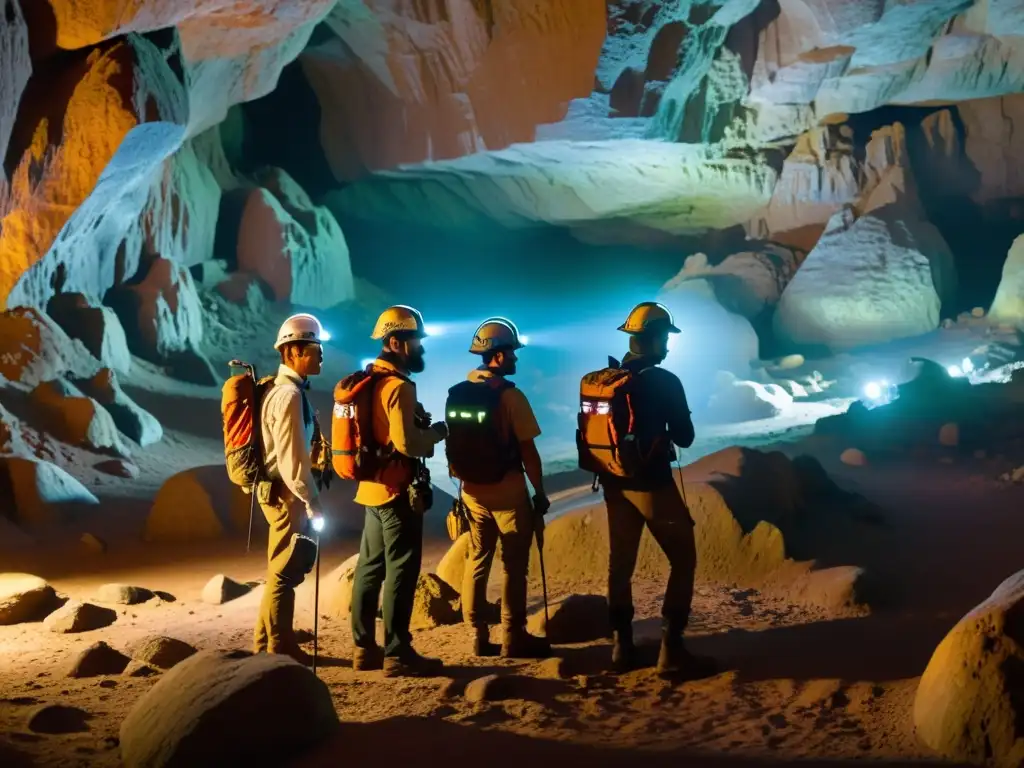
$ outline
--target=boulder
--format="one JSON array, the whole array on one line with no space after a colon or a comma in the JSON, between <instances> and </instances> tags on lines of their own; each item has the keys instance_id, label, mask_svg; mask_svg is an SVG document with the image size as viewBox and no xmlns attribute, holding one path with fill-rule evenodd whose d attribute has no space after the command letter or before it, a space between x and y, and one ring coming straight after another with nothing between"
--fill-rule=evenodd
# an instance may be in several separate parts
<instances>
[{"instance_id":1,"label":"boulder","mask_svg":"<svg viewBox=\"0 0 1024 768\"><path fill-rule=\"evenodd\" d=\"M793 401L793 396L778 384L762 384L754 381L742 380L731 377L731 381L722 381L720 386L710 398L704 417L718 423L729 423L772 418L782 413Z\"/></svg>"},{"instance_id":2,"label":"boulder","mask_svg":"<svg viewBox=\"0 0 1024 768\"><path fill-rule=\"evenodd\" d=\"M131 358L124 330L113 310L106 306L96 307L90 306L85 296L79 293L62 293L54 296L47 304L47 313L70 338L80 340L87 350L105 366L122 373L127 373L131 366Z\"/></svg>"},{"instance_id":3,"label":"boulder","mask_svg":"<svg viewBox=\"0 0 1024 768\"><path fill-rule=\"evenodd\" d=\"M29 717L27 725L30 732L52 735L85 732L89 730L88 721L92 717L89 713L77 707L57 704L50 704L35 709Z\"/></svg>"},{"instance_id":4,"label":"boulder","mask_svg":"<svg viewBox=\"0 0 1024 768\"><path fill-rule=\"evenodd\" d=\"M293 761L299 754L332 735L339 725L329 688L310 671L284 655L254 654L238 651L202 651L167 673L135 703L120 727L121 758L126 768L250 764L275 765Z\"/></svg>"},{"instance_id":5,"label":"boulder","mask_svg":"<svg viewBox=\"0 0 1024 768\"><path fill-rule=\"evenodd\" d=\"M470 544L470 535L466 532L456 540L443 556L436 569L437 576L457 591L461 591L466 560L468 556Z\"/></svg>"},{"instance_id":6,"label":"boulder","mask_svg":"<svg viewBox=\"0 0 1024 768\"><path fill-rule=\"evenodd\" d=\"M797 270L800 260L793 250L779 245L767 244L761 250L736 253L728 256L718 263L711 264L706 254L698 253L687 258L681 271L662 290L668 292L691 280L705 280L711 287L718 302L728 311L752 320L777 304L785 288Z\"/></svg>"},{"instance_id":7,"label":"boulder","mask_svg":"<svg viewBox=\"0 0 1024 768\"><path fill-rule=\"evenodd\" d=\"M462 619L459 593L436 574L428 573L420 573L417 584L410 627L414 629L431 629L440 626L458 624Z\"/></svg>"},{"instance_id":8,"label":"boulder","mask_svg":"<svg viewBox=\"0 0 1024 768\"><path fill-rule=\"evenodd\" d=\"M1008 253L1002 269L1002 276L988 314L989 319L994 323L1024 328L1024 233L1015 239Z\"/></svg>"},{"instance_id":9,"label":"boulder","mask_svg":"<svg viewBox=\"0 0 1024 768\"><path fill-rule=\"evenodd\" d=\"M151 636L140 639L128 649L132 659L163 670L168 670L195 654L196 649L183 641L164 636Z\"/></svg>"},{"instance_id":10,"label":"boulder","mask_svg":"<svg viewBox=\"0 0 1024 768\"><path fill-rule=\"evenodd\" d=\"M139 406L123 391L113 371L109 368L102 368L91 379L75 381L79 388L104 407L111 416L115 424L120 431L143 447L159 442L163 437L162 426L154 416Z\"/></svg>"},{"instance_id":11,"label":"boulder","mask_svg":"<svg viewBox=\"0 0 1024 768\"><path fill-rule=\"evenodd\" d=\"M140 474L139 468L131 462L125 459L110 459L99 462L94 465L94 469L110 475L127 479L137 479Z\"/></svg>"},{"instance_id":12,"label":"boulder","mask_svg":"<svg viewBox=\"0 0 1024 768\"><path fill-rule=\"evenodd\" d=\"M214 605L219 605L241 597L248 593L252 589L249 585L237 582L222 574L218 574L210 579L204 587L200 598L205 602Z\"/></svg>"},{"instance_id":13,"label":"boulder","mask_svg":"<svg viewBox=\"0 0 1024 768\"><path fill-rule=\"evenodd\" d=\"M85 649L74 659L67 673L68 678L86 678L90 677L122 674L131 661L129 657L114 649L104 642L100 641Z\"/></svg>"},{"instance_id":14,"label":"boulder","mask_svg":"<svg viewBox=\"0 0 1024 768\"><path fill-rule=\"evenodd\" d=\"M186 470L170 477L158 490L144 528L143 539L149 542L187 542L214 539L233 534L239 534L247 530L250 510L250 497L230 482L222 465L210 465Z\"/></svg>"},{"instance_id":15,"label":"boulder","mask_svg":"<svg viewBox=\"0 0 1024 768\"><path fill-rule=\"evenodd\" d=\"M149 677L159 673L159 671L148 665L143 662L132 660L125 668L121 675L129 677Z\"/></svg>"},{"instance_id":16,"label":"boulder","mask_svg":"<svg viewBox=\"0 0 1024 768\"><path fill-rule=\"evenodd\" d=\"M791 460L780 452L765 452L742 448L728 448L709 455L684 468L685 497L696 525L697 577L699 581L735 584L839 612L864 610L863 572L860 568L841 566L815 571L812 561L795 561L787 555L786 539L800 534L811 520L818 529L821 515L829 515L829 535L840 537L854 534L848 527L866 524L841 511L858 500L835 486L818 463L806 456ZM583 593L606 582L608 563L607 512L602 502L563 513L548 523L545 534L545 558L549 593ZM661 580L668 576L668 563L653 537L645 530L640 545L636 568L637 578ZM530 579L539 588L539 562L535 545L531 553Z\"/></svg>"},{"instance_id":17,"label":"boulder","mask_svg":"<svg viewBox=\"0 0 1024 768\"><path fill-rule=\"evenodd\" d=\"M124 457L130 456L130 451L120 438L117 428L110 414L94 400L86 396L73 385L61 378L40 383L30 394L29 401L46 431L65 443L98 452Z\"/></svg>"},{"instance_id":18,"label":"boulder","mask_svg":"<svg viewBox=\"0 0 1024 768\"><path fill-rule=\"evenodd\" d=\"M1017 768L1024 763L1024 735L1019 727L1024 715L1024 701L1020 695L1024 687L1024 570L1008 578L983 602L973 609L957 623L936 648L921 678L914 701L913 720L918 737L926 745L951 761L991 765L1000 768Z\"/></svg>"},{"instance_id":19,"label":"boulder","mask_svg":"<svg viewBox=\"0 0 1024 768\"><path fill-rule=\"evenodd\" d=\"M14 457L0 458L0 494L4 495L8 513L13 513L15 523L26 526L46 526L56 523L71 522L96 509L99 503L98 499L79 482L61 468L44 461Z\"/></svg>"},{"instance_id":20,"label":"boulder","mask_svg":"<svg viewBox=\"0 0 1024 768\"><path fill-rule=\"evenodd\" d=\"M533 613L528 620L528 629L535 634L543 635L553 644L564 644L589 642L608 637L610 633L607 598L602 595L571 595L549 604L549 620L545 620L545 616L543 608Z\"/></svg>"},{"instance_id":21,"label":"boulder","mask_svg":"<svg viewBox=\"0 0 1024 768\"><path fill-rule=\"evenodd\" d=\"M164 258L156 258L151 261L144 278L137 282L120 286L109 291L105 297L106 303L114 309L125 328L129 349L138 356L159 364L167 365L172 375L189 382L209 386L221 381L198 350L202 337L202 309L196 289L188 269Z\"/></svg>"},{"instance_id":22,"label":"boulder","mask_svg":"<svg viewBox=\"0 0 1024 768\"><path fill-rule=\"evenodd\" d=\"M99 587L94 598L99 602L111 604L134 605L148 601L154 597L154 592L144 588L135 586L113 583L109 583Z\"/></svg>"},{"instance_id":23,"label":"boulder","mask_svg":"<svg viewBox=\"0 0 1024 768\"><path fill-rule=\"evenodd\" d=\"M349 558L325 577L322 587L321 604L323 613L334 618L339 621L348 621L350 615L355 568L359 557L358 553Z\"/></svg>"},{"instance_id":24,"label":"boulder","mask_svg":"<svg viewBox=\"0 0 1024 768\"><path fill-rule=\"evenodd\" d=\"M10 625L39 620L55 607L57 596L52 587L39 577L23 573L1 573L0 578L0 625Z\"/></svg>"},{"instance_id":25,"label":"boulder","mask_svg":"<svg viewBox=\"0 0 1024 768\"><path fill-rule=\"evenodd\" d=\"M80 342L70 338L48 317L35 309L27 307L16 307L0 314L0 345L5 350L0 359L0 376L9 381L20 383L31 389L42 382L59 378L69 373L78 376L92 376L100 366Z\"/></svg>"},{"instance_id":26,"label":"boulder","mask_svg":"<svg viewBox=\"0 0 1024 768\"><path fill-rule=\"evenodd\" d=\"M257 275L268 285L275 300L316 308L327 308L355 297L347 242L334 216L328 209L315 206L302 188L282 170L272 169L261 176L261 186L251 191L244 207L237 242L237 263L240 270Z\"/></svg>"},{"instance_id":27,"label":"boulder","mask_svg":"<svg viewBox=\"0 0 1024 768\"><path fill-rule=\"evenodd\" d=\"M75 633L95 630L106 627L114 623L117 618L116 612L110 609L87 603L71 600L55 612L46 617L43 622L44 626L52 632L61 633Z\"/></svg>"},{"instance_id":28,"label":"boulder","mask_svg":"<svg viewBox=\"0 0 1024 768\"><path fill-rule=\"evenodd\" d=\"M938 327L942 302L955 291L956 275L951 251L936 228L901 204L887 204L857 218L848 208L833 216L826 230L783 293L774 316L774 328L780 338L794 345L821 346L839 350L928 333Z\"/></svg>"}]
</instances>

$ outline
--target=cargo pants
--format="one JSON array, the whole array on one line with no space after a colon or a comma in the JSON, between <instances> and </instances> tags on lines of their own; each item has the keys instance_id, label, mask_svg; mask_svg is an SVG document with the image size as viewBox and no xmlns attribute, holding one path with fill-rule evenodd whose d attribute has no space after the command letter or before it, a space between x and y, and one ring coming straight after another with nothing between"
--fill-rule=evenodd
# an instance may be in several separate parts
<instances>
[{"instance_id":1,"label":"cargo pants","mask_svg":"<svg viewBox=\"0 0 1024 768\"><path fill-rule=\"evenodd\" d=\"M693 596L696 565L696 551L694 523L676 485L671 483L653 490L641 491L605 488L610 548L608 584L609 619L613 630L628 630L632 623L634 612L631 583L637 560L641 538L645 524L668 559L670 571L662 608L663 622L674 631L682 632L689 618Z\"/></svg>"},{"instance_id":2,"label":"cargo pants","mask_svg":"<svg viewBox=\"0 0 1024 768\"><path fill-rule=\"evenodd\" d=\"M529 497L525 492L513 507L502 509L488 509L464 494L463 499L468 512L470 544L461 590L464 622L476 626L487 626L487 586L499 539L502 549L503 580L501 606L501 623L506 632L526 628L527 581L530 551L534 532L534 513Z\"/></svg>"},{"instance_id":3,"label":"cargo pants","mask_svg":"<svg viewBox=\"0 0 1024 768\"><path fill-rule=\"evenodd\" d=\"M294 633L295 589L304 581L304 574L296 574L294 568L289 566L292 538L294 533L305 534L309 523L304 504L285 489L281 489L278 483L265 482L256 486L257 500L269 526L268 547L268 570L254 634L255 652L288 653L298 648Z\"/></svg>"},{"instance_id":4,"label":"cargo pants","mask_svg":"<svg viewBox=\"0 0 1024 768\"><path fill-rule=\"evenodd\" d=\"M376 647L375 631L378 602L381 602L385 636L384 653L385 657L397 657L411 649L410 625L422 559L423 517L411 508L407 494L403 492L387 505L366 508L359 555L354 575L352 599L352 630L354 645L367 650Z\"/></svg>"}]
</instances>

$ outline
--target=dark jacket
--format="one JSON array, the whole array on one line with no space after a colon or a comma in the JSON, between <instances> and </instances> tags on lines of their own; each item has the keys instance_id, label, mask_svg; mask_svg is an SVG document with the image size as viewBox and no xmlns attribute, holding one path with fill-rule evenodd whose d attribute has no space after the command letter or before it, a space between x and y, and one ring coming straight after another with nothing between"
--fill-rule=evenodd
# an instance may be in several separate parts
<instances>
[{"instance_id":1,"label":"dark jacket","mask_svg":"<svg viewBox=\"0 0 1024 768\"><path fill-rule=\"evenodd\" d=\"M684 389L680 380L675 374L658 366L653 358L628 353L623 359L622 367L632 370L636 376L633 406L635 417L635 431L642 450L648 450L656 437L667 433L671 443L685 449L693 444L695 433ZM663 455L652 460L642 476L631 478L601 475L601 482L606 487L628 490L652 490L673 482L672 463L676 457L674 449L667 443Z\"/></svg>"}]
</instances>

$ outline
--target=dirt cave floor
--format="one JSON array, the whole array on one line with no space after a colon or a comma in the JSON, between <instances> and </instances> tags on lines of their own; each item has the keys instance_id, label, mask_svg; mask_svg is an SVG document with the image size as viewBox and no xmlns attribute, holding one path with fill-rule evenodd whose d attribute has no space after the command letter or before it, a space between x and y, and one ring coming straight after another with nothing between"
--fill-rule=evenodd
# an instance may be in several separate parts
<instances>
[{"instance_id":1,"label":"dirt cave floor","mask_svg":"<svg viewBox=\"0 0 1024 768\"><path fill-rule=\"evenodd\" d=\"M688 634L692 650L721 658L726 671L710 679L674 685L659 680L650 667L617 677L604 671L611 651L608 640L557 648L562 661L526 662L473 658L470 631L460 624L416 633L416 648L446 661L445 674L433 679L385 679L380 672L354 673L350 666L352 647L348 622L320 619L321 678L331 690L343 727L336 741L296 760L299 766L368 765L407 758L421 764L449 764L452 757L485 758L489 766L557 763L577 758L593 765L632 765L642 749L644 765L756 765L768 762L829 765L864 759L879 765L945 765L916 741L910 718L917 681L936 645L957 620L1006 576L1020 568L1021 488L999 488L991 471L978 462L957 466L942 465L864 469L826 467L837 481L878 501L891 522L859 562L898 588L899 600L864 617L841 616L724 585L699 584ZM181 552L142 547L109 553L86 574L50 577L63 570L58 562L33 569L70 598L89 599L103 582L127 583L169 593L175 598L117 608L123 615L109 628L72 635L57 635L34 623L0 628L0 761L3 765L118 766L117 732L125 713L157 679L120 676L74 679L64 676L70 661L84 648L101 639L122 650L144 635L168 635L202 648L248 648L261 588L218 607L200 601L202 586L217 572L245 581L263 577L259 548L245 556L244 541L233 540L195 548L184 560ZM60 702L90 713L82 732L62 735L32 734L26 723L38 706ZM497 671L521 673L521 691L504 701L470 704L460 693L469 681ZM652 664L663 583L635 583L638 638L649 642ZM355 540L345 540L324 549L323 576L357 550ZM298 590L296 627L312 629L312 579ZM432 570L444 552L446 541L429 542L423 570ZM579 583L571 592L603 594L604 583ZM540 609L540 594L531 594L531 610ZM867 542L844 543L864 553ZM841 548L823 558L846 558Z\"/></svg>"}]
</instances>

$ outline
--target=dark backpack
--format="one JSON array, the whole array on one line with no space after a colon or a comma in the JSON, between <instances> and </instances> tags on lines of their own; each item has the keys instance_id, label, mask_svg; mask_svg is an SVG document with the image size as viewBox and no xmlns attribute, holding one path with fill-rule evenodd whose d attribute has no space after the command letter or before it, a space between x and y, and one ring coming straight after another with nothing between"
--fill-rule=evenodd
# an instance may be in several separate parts
<instances>
[{"instance_id":1,"label":"dark backpack","mask_svg":"<svg viewBox=\"0 0 1024 768\"><path fill-rule=\"evenodd\" d=\"M450 476L463 481L480 484L496 484L510 471L522 468L521 455L510 424L505 424L501 414L500 403L503 392L515 385L498 377L479 382L465 381L450 388L445 409L449 433L445 444Z\"/></svg>"}]
</instances>

